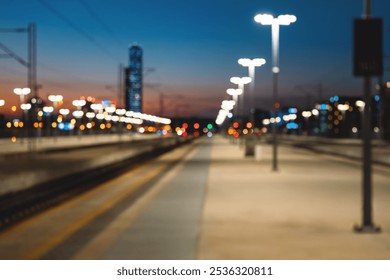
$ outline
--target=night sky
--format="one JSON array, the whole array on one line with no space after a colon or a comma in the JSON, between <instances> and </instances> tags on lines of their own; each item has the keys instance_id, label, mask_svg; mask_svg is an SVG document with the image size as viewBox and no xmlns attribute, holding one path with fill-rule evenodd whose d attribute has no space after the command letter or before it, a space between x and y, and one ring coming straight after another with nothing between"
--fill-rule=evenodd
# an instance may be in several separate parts
<instances>
[{"instance_id":1,"label":"night sky","mask_svg":"<svg viewBox=\"0 0 390 280\"><path fill-rule=\"evenodd\" d=\"M236 63L240 57L260 57L267 59L267 64L256 70L256 105L269 110L272 90L271 55L271 28L254 23L253 17L258 13L293 14L297 16L297 22L289 26L282 26L280 30L280 94L282 105L293 105L304 106L317 99L321 85L323 98L335 95L362 95L362 80L352 76L352 20L363 15L363 1L351 0L334 1L314 0L279 1L275 0L190 0L186 1L172 0L114 0L110 1L96 0L68 0L64 1L46 0L0 0L0 28L27 27L29 22L36 22L38 32L38 84L42 85L39 95L44 98L53 93L65 95L65 107L71 108L70 101L78 97L91 95L99 99L117 99L118 73L119 64L128 65L128 46L136 42L144 49L144 112L149 113L159 113L159 95L164 95L164 115L199 115L216 116L221 102L226 97L226 89L233 86L229 81L230 76L247 76L247 70ZM13 59L2 56L0 60L0 98L6 99L6 106L0 109L7 112L11 106L18 104L17 96L12 93L13 88L27 86L27 70ZM384 48L386 69L390 68L390 0L372 0L372 15L384 18ZM0 33L0 41L22 57L27 59L27 35L22 33ZM385 80L390 79L390 72L385 71Z\"/></svg>"}]
</instances>

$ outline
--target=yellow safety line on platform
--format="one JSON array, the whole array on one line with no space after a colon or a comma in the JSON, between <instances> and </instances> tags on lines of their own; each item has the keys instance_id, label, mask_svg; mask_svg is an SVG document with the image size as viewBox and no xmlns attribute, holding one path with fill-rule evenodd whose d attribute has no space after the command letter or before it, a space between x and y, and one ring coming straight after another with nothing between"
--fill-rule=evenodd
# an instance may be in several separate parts
<instances>
[{"instance_id":1,"label":"yellow safety line on platform","mask_svg":"<svg viewBox=\"0 0 390 280\"><path fill-rule=\"evenodd\" d=\"M125 191L115 196L99 207L87 213L83 216L78 219L73 223L60 231L59 233L54 234L52 238L47 240L39 246L31 251L29 253L22 257L22 259L36 259L42 256L46 253L69 237L78 230L87 224L100 215L112 208L116 204L135 191L163 170L165 165L154 170L139 180L128 189Z\"/></svg>"},{"instance_id":2,"label":"yellow safety line on platform","mask_svg":"<svg viewBox=\"0 0 390 280\"><path fill-rule=\"evenodd\" d=\"M184 167L184 161L181 161L179 165L176 166L162 177L151 189L110 223L106 228L84 246L74 257L74 259L84 260L97 259L101 257L115 241L121 233L131 226L137 219L142 212L152 201L173 179ZM193 157L197 150L194 150L183 158L188 159Z\"/></svg>"},{"instance_id":3,"label":"yellow safety line on platform","mask_svg":"<svg viewBox=\"0 0 390 280\"><path fill-rule=\"evenodd\" d=\"M151 171L135 182L126 190L113 197L99 207L87 213L81 217L76 220L75 222L53 235L53 237L45 241L25 255L19 259L37 259L41 257L46 253L60 244L69 237L77 231L86 225L94 219L107 211L132 193L133 193L145 184L163 171L170 162L168 161L165 163L161 163L161 166ZM177 160L183 156L179 155L172 160ZM148 166L144 166L145 169Z\"/></svg>"}]
</instances>

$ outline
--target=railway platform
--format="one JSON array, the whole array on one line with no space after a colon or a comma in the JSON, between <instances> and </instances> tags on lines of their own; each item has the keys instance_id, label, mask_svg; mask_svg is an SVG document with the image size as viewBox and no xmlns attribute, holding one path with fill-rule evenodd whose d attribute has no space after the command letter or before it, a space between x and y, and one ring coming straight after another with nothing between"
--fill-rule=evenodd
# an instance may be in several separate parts
<instances>
[{"instance_id":1,"label":"railway platform","mask_svg":"<svg viewBox=\"0 0 390 280\"><path fill-rule=\"evenodd\" d=\"M279 171L272 171L271 147L263 143L261 147L261 157L245 157L243 149L220 136L201 138L189 145L182 146L111 180L71 200L22 222L7 230L0 233L0 259L7 259L227 259L261 259L265 260L284 259L334 259L371 260L390 259L390 169L386 166L373 166L373 220L383 231L375 234L358 234L353 231L353 225L361 223L361 162L282 145L279 150Z\"/></svg>"}]
</instances>

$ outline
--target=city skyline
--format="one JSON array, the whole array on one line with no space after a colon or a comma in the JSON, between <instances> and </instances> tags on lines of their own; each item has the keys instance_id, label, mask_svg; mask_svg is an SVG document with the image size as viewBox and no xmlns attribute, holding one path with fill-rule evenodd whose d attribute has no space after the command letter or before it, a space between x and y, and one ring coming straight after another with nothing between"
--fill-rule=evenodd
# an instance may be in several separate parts
<instances>
[{"instance_id":1,"label":"city skyline","mask_svg":"<svg viewBox=\"0 0 390 280\"><path fill-rule=\"evenodd\" d=\"M3 1L0 19L0 28L22 28L34 21L37 25L37 46L38 84L43 86L38 93L45 100L49 94L63 94L65 107L71 108L71 100L88 95L101 99L118 99L118 72L119 64L127 65L127 48L136 41L144 50L144 112L156 114L161 111L160 98L164 101L164 115L199 115L216 116L222 99L227 98L226 89L233 86L229 81L229 77L246 75L247 69L237 64L237 59L244 57L263 57L269 62L256 71L256 105L265 109L270 109L272 86L271 59L271 30L254 22L253 17L258 13L268 12L274 14L295 14L298 21L289 27L281 29L280 46L280 96L282 103L296 102L303 106L318 98L320 84L323 98L334 95L361 96L362 80L352 76L352 20L363 15L363 1L344 1L340 4L320 1L294 1L239 1L193 1L185 3L173 0L162 3L156 0L145 3L132 1L115 1L111 2L82 0L66 1L20 1ZM27 70L13 59L2 56L0 60L0 96L7 101L2 111L8 112L11 105L18 105L18 97L11 92L14 87L23 87L27 85ZM386 13L390 8L390 3L383 1L372 1L372 15L382 17L384 21L385 80L389 79L388 64L390 24ZM27 34L0 33L0 41L22 57L27 57Z\"/></svg>"}]
</instances>

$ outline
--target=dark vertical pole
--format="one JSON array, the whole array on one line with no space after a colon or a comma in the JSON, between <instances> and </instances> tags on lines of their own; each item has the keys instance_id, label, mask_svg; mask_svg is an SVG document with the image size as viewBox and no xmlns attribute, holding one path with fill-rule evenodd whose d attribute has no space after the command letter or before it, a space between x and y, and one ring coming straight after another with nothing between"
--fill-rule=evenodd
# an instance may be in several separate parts
<instances>
[{"instance_id":1,"label":"dark vertical pole","mask_svg":"<svg viewBox=\"0 0 390 280\"><path fill-rule=\"evenodd\" d=\"M35 23L30 23L28 27L28 80L28 85L31 90L32 96L36 97L38 96L37 91L37 86L36 77L37 79L36 70L36 38L36 27Z\"/></svg>"},{"instance_id":2,"label":"dark vertical pole","mask_svg":"<svg viewBox=\"0 0 390 280\"><path fill-rule=\"evenodd\" d=\"M370 77L364 77L364 98L365 105L364 109L363 130L363 160L364 158L363 167L363 226L372 226L372 189L371 182L372 184L371 169L371 136L372 132L371 117L371 96L370 91L371 85L371 81Z\"/></svg>"},{"instance_id":3,"label":"dark vertical pole","mask_svg":"<svg viewBox=\"0 0 390 280\"><path fill-rule=\"evenodd\" d=\"M355 226L355 232L380 232L380 228L375 226L372 221L372 171L371 167L372 163L371 144L371 136L372 132L371 125L371 80L370 75L366 74L364 78L364 84L363 101L365 102L363 120L363 185L362 190L363 202L362 226ZM365 0L365 18L370 17L371 13L371 0Z\"/></svg>"},{"instance_id":4,"label":"dark vertical pole","mask_svg":"<svg viewBox=\"0 0 390 280\"><path fill-rule=\"evenodd\" d=\"M31 91L31 95L36 98L38 95L37 89L38 91L37 83L36 78L37 80L36 57L37 53L36 52L36 27L35 23L30 23L27 28L28 32L28 66L27 64L28 70L28 86ZM28 148L30 152L34 152L36 147L35 139L34 134L34 130L32 124L34 120L33 116L33 112L29 114L28 118L26 128L28 131ZM34 108L31 109L34 110Z\"/></svg>"},{"instance_id":5,"label":"dark vertical pole","mask_svg":"<svg viewBox=\"0 0 390 280\"><path fill-rule=\"evenodd\" d=\"M28 26L27 31L28 29L28 62L27 66L28 70L28 86L30 89L33 96L34 94L34 92L32 78L33 61L32 63L33 57L33 35L32 24L31 22Z\"/></svg>"},{"instance_id":6,"label":"dark vertical pole","mask_svg":"<svg viewBox=\"0 0 390 280\"><path fill-rule=\"evenodd\" d=\"M371 16L371 0L364 0L364 7L365 5L364 12L365 10L364 14L364 17L368 17Z\"/></svg>"}]
</instances>

